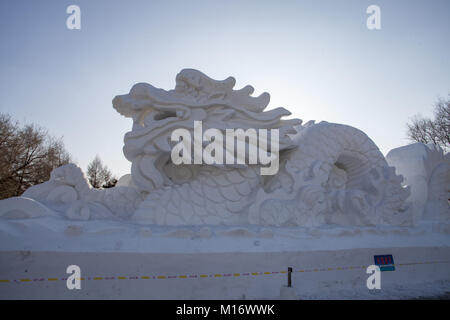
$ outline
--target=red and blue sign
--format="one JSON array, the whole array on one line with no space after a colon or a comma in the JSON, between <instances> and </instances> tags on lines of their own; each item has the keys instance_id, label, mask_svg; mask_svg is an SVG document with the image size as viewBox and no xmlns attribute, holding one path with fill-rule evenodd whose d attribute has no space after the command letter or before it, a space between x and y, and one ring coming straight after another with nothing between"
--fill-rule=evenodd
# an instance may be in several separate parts
<instances>
[{"instance_id":1,"label":"red and blue sign","mask_svg":"<svg viewBox=\"0 0 450 320\"><path fill-rule=\"evenodd\" d=\"M375 265L379 266L381 272L382 271L395 271L395 267L394 260L392 255L375 255L374 258Z\"/></svg>"}]
</instances>

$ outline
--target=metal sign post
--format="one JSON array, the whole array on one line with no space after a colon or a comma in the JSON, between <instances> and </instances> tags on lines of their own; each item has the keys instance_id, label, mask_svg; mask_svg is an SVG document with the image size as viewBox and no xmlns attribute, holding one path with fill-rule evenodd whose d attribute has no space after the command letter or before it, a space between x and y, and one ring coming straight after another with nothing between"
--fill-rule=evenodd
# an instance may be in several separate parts
<instances>
[{"instance_id":1,"label":"metal sign post","mask_svg":"<svg viewBox=\"0 0 450 320\"><path fill-rule=\"evenodd\" d=\"M288 285L286 286L291 287L292 287L291 272L292 274L292 267L288 267Z\"/></svg>"}]
</instances>

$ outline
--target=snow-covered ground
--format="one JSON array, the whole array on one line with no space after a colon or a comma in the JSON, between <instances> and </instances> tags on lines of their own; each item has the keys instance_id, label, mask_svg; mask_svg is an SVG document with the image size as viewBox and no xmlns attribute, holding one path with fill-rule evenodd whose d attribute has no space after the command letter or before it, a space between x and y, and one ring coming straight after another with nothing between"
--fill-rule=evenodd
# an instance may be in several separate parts
<instances>
[{"instance_id":1,"label":"snow-covered ground","mask_svg":"<svg viewBox=\"0 0 450 320\"><path fill-rule=\"evenodd\" d=\"M314 228L224 227L211 226L195 227L152 227L109 221L70 221L53 217L3 221L0 225L0 280L9 280L0 283L0 298L87 298L114 299L121 298L144 299L279 299L281 287L286 284L286 268L293 267L292 279L296 296L300 299L397 299L439 296L450 291L450 225L442 223L424 223L415 228L393 227L378 227L344 228L340 227ZM392 254L396 264L396 272L382 272L382 290L368 290L366 286L366 267L374 263L373 255ZM66 267L74 264L80 266L83 279L81 290L68 290L66 286Z\"/></svg>"}]
</instances>

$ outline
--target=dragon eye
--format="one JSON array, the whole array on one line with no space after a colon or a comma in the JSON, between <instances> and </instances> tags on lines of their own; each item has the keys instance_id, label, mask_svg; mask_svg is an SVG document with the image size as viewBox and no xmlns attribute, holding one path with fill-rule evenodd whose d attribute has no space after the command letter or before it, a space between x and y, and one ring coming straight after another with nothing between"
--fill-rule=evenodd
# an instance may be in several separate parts
<instances>
[{"instance_id":1,"label":"dragon eye","mask_svg":"<svg viewBox=\"0 0 450 320\"><path fill-rule=\"evenodd\" d=\"M154 117L154 120L162 120L171 117L177 117L177 116L175 111L160 111L162 112L158 112Z\"/></svg>"}]
</instances>

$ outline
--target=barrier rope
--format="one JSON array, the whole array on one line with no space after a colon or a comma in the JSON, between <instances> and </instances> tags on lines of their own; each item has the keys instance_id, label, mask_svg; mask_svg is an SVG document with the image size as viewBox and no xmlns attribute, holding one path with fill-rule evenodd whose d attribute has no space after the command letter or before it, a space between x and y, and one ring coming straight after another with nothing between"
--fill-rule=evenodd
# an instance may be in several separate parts
<instances>
[{"instance_id":1,"label":"barrier rope","mask_svg":"<svg viewBox=\"0 0 450 320\"><path fill-rule=\"evenodd\" d=\"M268 271L266 272L229 273L198 274L176 275L166 275L144 276L105 276L85 277L81 277L80 280L85 281L114 280L149 280L156 279L154 280L173 279L190 279L213 278L247 277L258 276L281 274L287 274L287 271ZM47 281L49 282L62 281L66 281L68 277L58 278L38 278L4 279L0 279L0 283L30 283ZM336 267L305 269L294 270L292 271L298 273L319 272L338 271L358 269L365 269L369 266L364 265L362 266L356 266ZM406 266L428 264L450 263L450 261L431 261L427 262L417 262L393 264L392 266Z\"/></svg>"}]
</instances>

